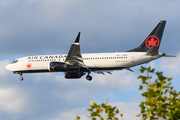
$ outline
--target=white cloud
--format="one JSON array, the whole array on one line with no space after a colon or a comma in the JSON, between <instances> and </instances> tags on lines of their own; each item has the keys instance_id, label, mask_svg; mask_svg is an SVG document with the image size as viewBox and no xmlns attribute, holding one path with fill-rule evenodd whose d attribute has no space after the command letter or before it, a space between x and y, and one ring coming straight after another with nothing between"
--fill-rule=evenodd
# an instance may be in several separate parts
<instances>
[{"instance_id":1,"label":"white cloud","mask_svg":"<svg viewBox=\"0 0 180 120\"><path fill-rule=\"evenodd\" d=\"M70 79L72 80L66 79L62 76L56 76L55 78L51 79L52 82L56 81L60 89L57 89L53 91L53 94L59 98L69 100L67 101L78 100L83 100L83 98L86 99L88 98L88 100L94 96L98 96L99 98L106 99L111 96L113 97L117 95L118 94L122 94L126 92L130 92L134 90L138 90L140 81L138 80L137 79L137 75L134 73L128 71L122 70L124 71L115 71L114 70L113 75L106 74L106 75L95 74L91 75L93 76L93 80L90 82L85 79L85 77L82 78L78 80ZM65 93L63 89L67 89ZM106 94L102 96L101 94Z\"/></svg>"},{"instance_id":2,"label":"white cloud","mask_svg":"<svg viewBox=\"0 0 180 120\"><path fill-rule=\"evenodd\" d=\"M152 68L156 68L156 65L154 61L151 61L149 64L150 67Z\"/></svg>"},{"instance_id":3,"label":"white cloud","mask_svg":"<svg viewBox=\"0 0 180 120\"><path fill-rule=\"evenodd\" d=\"M116 107L118 108L120 112L119 114L123 113L123 119L126 120L140 120L140 118L136 117L136 112L140 113L140 109L139 104L141 103L129 103L117 102L115 103L109 103L109 105L113 106L111 107ZM73 119L77 116L80 116L81 120L90 120L90 118L86 117L90 115L88 111L86 110L90 108L90 104L87 108L84 107L80 108L67 111L65 111L56 115L50 116L52 117L45 119L48 120L75 120ZM115 116L119 118L120 118L120 115Z\"/></svg>"},{"instance_id":4,"label":"white cloud","mask_svg":"<svg viewBox=\"0 0 180 120\"><path fill-rule=\"evenodd\" d=\"M50 116L52 117L45 119L48 120L75 120L76 116L80 116L80 119L83 120L91 120L85 115L88 115L87 108L83 107L84 108L80 108L67 111L62 112L54 116Z\"/></svg>"},{"instance_id":5,"label":"white cloud","mask_svg":"<svg viewBox=\"0 0 180 120\"><path fill-rule=\"evenodd\" d=\"M177 57L174 57L162 58L160 64L160 68L164 70L162 71L166 71L172 75L176 75L180 74L180 54L178 54Z\"/></svg>"},{"instance_id":6,"label":"white cloud","mask_svg":"<svg viewBox=\"0 0 180 120\"><path fill-rule=\"evenodd\" d=\"M54 78L54 74L52 73L36 73L31 75L35 77L36 78L32 80L36 83L42 82L44 80L52 80Z\"/></svg>"},{"instance_id":7,"label":"white cloud","mask_svg":"<svg viewBox=\"0 0 180 120\"><path fill-rule=\"evenodd\" d=\"M9 5L11 2L11 4L17 2L19 0L0 0L0 6L4 6L5 7Z\"/></svg>"},{"instance_id":8,"label":"white cloud","mask_svg":"<svg viewBox=\"0 0 180 120\"><path fill-rule=\"evenodd\" d=\"M136 115L137 115L136 112L140 113L140 109L139 104L141 103L137 102L139 103L127 103L120 102L116 103L109 103L113 105L111 106L115 106L119 109L120 113L123 113L123 119L126 120L140 120L140 118L137 118Z\"/></svg>"},{"instance_id":9,"label":"white cloud","mask_svg":"<svg viewBox=\"0 0 180 120\"><path fill-rule=\"evenodd\" d=\"M5 69L5 66L9 64L11 62L7 59L5 60L0 61L0 76L4 76L7 75L8 71L8 70Z\"/></svg>"},{"instance_id":10,"label":"white cloud","mask_svg":"<svg viewBox=\"0 0 180 120\"><path fill-rule=\"evenodd\" d=\"M1 113L5 112L9 114L18 114L23 113L27 104L28 100L28 99L25 93L22 92L22 90L15 87L7 87L5 88L0 88L0 109Z\"/></svg>"},{"instance_id":11,"label":"white cloud","mask_svg":"<svg viewBox=\"0 0 180 120\"><path fill-rule=\"evenodd\" d=\"M137 75L133 72L132 72L125 70L118 70L120 71L116 71L112 72L112 75L106 74L107 75L95 74L93 79L96 80L97 78L98 82L97 80L99 86L102 86L107 88L110 87L114 89L121 88L121 89L129 87L128 88L132 89L131 90L137 87L134 86L137 85L138 81L137 83Z\"/></svg>"}]
</instances>

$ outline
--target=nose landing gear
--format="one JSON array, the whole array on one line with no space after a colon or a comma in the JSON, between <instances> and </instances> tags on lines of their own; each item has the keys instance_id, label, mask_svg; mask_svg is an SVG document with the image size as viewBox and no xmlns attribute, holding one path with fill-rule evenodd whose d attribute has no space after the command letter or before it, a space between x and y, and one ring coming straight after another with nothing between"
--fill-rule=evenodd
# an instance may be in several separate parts
<instances>
[{"instance_id":1,"label":"nose landing gear","mask_svg":"<svg viewBox=\"0 0 180 120\"><path fill-rule=\"evenodd\" d=\"M22 73L18 74L21 76L20 79L22 82L23 80Z\"/></svg>"},{"instance_id":2,"label":"nose landing gear","mask_svg":"<svg viewBox=\"0 0 180 120\"><path fill-rule=\"evenodd\" d=\"M22 81L23 81L22 72L14 72L14 74L17 74L21 76L20 79Z\"/></svg>"}]
</instances>

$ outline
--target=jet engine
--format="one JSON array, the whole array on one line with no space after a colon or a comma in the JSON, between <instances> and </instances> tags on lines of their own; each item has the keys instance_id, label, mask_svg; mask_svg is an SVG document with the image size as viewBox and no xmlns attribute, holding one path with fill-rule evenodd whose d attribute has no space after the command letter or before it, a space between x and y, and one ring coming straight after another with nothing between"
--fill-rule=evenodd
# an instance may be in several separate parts
<instances>
[{"instance_id":1,"label":"jet engine","mask_svg":"<svg viewBox=\"0 0 180 120\"><path fill-rule=\"evenodd\" d=\"M71 79L80 78L85 74L82 72L64 72L64 77L68 79Z\"/></svg>"},{"instance_id":2,"label":"jet engine","mask_svg":"<svg viewBox=\"0 0 180 120\"><path fill-rule=\"evenodd\" d=\"M49 67L49 71L54 72L63 71L67 69L67 64L60 62L50 62Z\"/></svg>"}]
</instances>

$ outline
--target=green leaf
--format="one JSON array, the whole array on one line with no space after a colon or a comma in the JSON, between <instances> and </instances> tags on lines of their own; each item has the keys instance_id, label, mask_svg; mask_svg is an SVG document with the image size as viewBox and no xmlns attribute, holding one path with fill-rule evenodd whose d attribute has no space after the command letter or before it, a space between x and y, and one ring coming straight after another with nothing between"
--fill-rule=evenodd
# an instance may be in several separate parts
<instances>
[{"instance_id":1,"label":"green leaf","mask_svg":"<svg viewBox=\"0 0 180 120\"><path fill-rule=\"evenodd\" d=\"M168 90L166 89L164 93L165 94L166 94Z\"/></svg>"},{"instance_id":2,"label":"green leaf","mask_svg":"<svg viewBox=\"0 0 180 120\"><path fill-rule=\"evenodd\" d=\"M144 102L140 102L142 103L138 106L142 107L140 108L144 107Z\"/></svg>"},{"instance_id":3,"label":"green leaf","mask_svg":"<svg viewBox=\"0 0 180 120\"><path fill-rule=\"evenodd\" d=\"M158 79L161 81L166 79L167 78L162 75L164 73L160 72L161 73L156 72L158 73L157 76L158 74Z\"/></svg>"},{"instance_id":4,"label":"green leaf","mask_svg":"<svg viewBox=\"0 0 180 120\"><path fill-rule=\"evenodd\" d=\"M145 84L145 82L147 79L147 77L143 76L140 75L138 78L139 79L141 79L142 83Z\"/></svg>"},{"instance_id":5,"label":"green leaf","mask_svg":"<svg viewBox=\"0 0 180 120\"><path fill-rule=\"evenodd\" d=\"M93 112L92 111L91 116L99 116L99 113L95 112Z\"/></svg>"},{"instance_id":6,"label":"green leaf","mask_svg":"<svg viewBox=\"0 0 180 120\"><path fill-rule=\"evenodd\" d=\"M171 81L172 80L172 76L171 78L167 78L167 81Z\"/></svg>"},{"instance_id":7,"label":"green leaf","mask_svg":"<svg viewBox=\"0 0 180 120\"><path fill-rule=\"evenodd\" d=\"M104 120L104 118L100 117L100 120Z\"/></svg>"},{"instance_id":8,"label":"green leaf","mask_svg":"<svg viewBox=\"0 0 180 120\"><path fill-rule=\"evenodd\" d=\"M96 118L92 118L92 120L96 120Z\"/></svg>"},{"instance_id":9,"label":"green leaf","mask_svg":"<svg viewBox=\"0 0 180 120\"><path fill-rule=\"evenodd\" d=\"M145 67L141 66L140 72L143 73L145 73L143 72L147 69Z\"/></svg>"},{"instance_id":10,"label":"green leaf","mask_svg":"<svg viewBox=\"0 0 180 120\"><path fill-rule=\"evenodd\" d=\"M119 112L118 108L116 111L116 114L120 113Z\"/></svg>"},{"instance_id":11,"label":"green leaf","mask_svg":"<svg viewBox=\"0 0 180 120\"><path fill-rule=\"evenodd\" d=\"M148 97L148 93L146 92L145 92L141 94L142 96L147 97Z\"/></svg>"},{"instance_id":12,"label":"green leaf","mask_svg":"<svg viewBox=\"0 0 180 120\"><path fill-rule=\"evenodd\" d=\"M151 69L150 72L153 73L154 73L155 69Z\"/></svg>"},{"instance_id":13,"label":"green leaf","mask_svg":"<svg viewBox=\"0 0 180 120\"><path fill-rule=\"evenodd\" d=\"M95 102L94 105L94 107L97 107L98 106Z\"/></svg>"},{"instance_id":14,"label":"green leaf","mask_svg":"<svg viewBox=\"0 0 180 120\"><path fill-rule=\"evenodd\" d=\"M108 116L109 117L111 118L115 116L116 115L112 112L110 112Z\"/></svg>"},{"instance_id":15,"label":"green leaf","mask_svg":"<svg viewBox=\"0 0 180 120\"><path fill-rule=\"evenodd\" d=\"M139 90L142 90L143 88L143 86L141 84L139 87Z\"/></svg>"},{"instance_id":16,"label":"green leaf","mask_svg":"<svg viewBox=\"0 0 180 120\"><path fill-rule=\"evenodd\" d=\"M167 84L170 85L171 85L171 81L170 83Z\"/></svg>"},{"instance_id":17,"label":"green leaf","mask_svg":"<svg viewBox=\"0 0 180 120\"><path fill-rule=\"evenodd\" d=\"M113 111L117 108L115 107L113 107L112 110Z\"/></svg>"},{"instance_id":18,"label":"green leaf","mask_svg":"<svg viewBox=\"0 0 180 120\"><path fill-rule=\"evenodd\" d=\"M104 109L105 105L104 102L103 104L102 102L101 107L103 107Z\"/></svg>"},{"instance_id":19,"label":"green leaf","mask_svg":"<svg viewBox=\"0 0 180 120\"><path fill-rule=\"evenodd\" d=\"M108 98L105 104L106 106L109 102L109 99Z\"/></svg>"},{"instance_id":20,"label":"green leaf","mask_svg":"<svg viewBox=\"0 0 180 120\"><path fill-rule=\"evenodd\" d=\"M147 70L147 72L150 72L151 71L151 67L149 66Z\"/></svg>"},{"instance_id":21,"label":"green leaf","mask_svg":"<svg viewBox=\"0 0 180 120\"><path fill-rule=\"evenodd\" d=\"M114 120L118 120L118 118L114 117Z\"/></svg>"},{"instance_id":22,"label":"green leaf","mask_svg":"<svg viewBox=\"0 0 180 120\"><path fill-rule=\"evenodd\" d=\"M80 120L80 117L78 116L77 115L76 120Z\"/></svg>"},{"instance_id":23,"label":"green leaf","mask_svg":"<svg viewBox=\"0 0 180 120\"><path fill-rule=\"evenodd\" d=\"M91 109L86 109L91 112L92 111L94 110Z\"/></svg>"},{"instance_id":24,"label":"green leaf","mask_svg":"<svg viewBox=\"0 0 180 120\"><path fill-rule=\"evenodd\" d=\"M162 86L161 83L157 82L159 83L156 84L158 89L159 88Z\"/></svg>"},{"instance_id":25,"label":"green leaf","mask_svg":"<svg viewBox=\"0 0 180 120\"><path fill-rule=\"evenodd\" d=\"M146 80L146 77L141 75L137 78L140 79L141 77L142 80Z\"/></svg>"}]
</instances>

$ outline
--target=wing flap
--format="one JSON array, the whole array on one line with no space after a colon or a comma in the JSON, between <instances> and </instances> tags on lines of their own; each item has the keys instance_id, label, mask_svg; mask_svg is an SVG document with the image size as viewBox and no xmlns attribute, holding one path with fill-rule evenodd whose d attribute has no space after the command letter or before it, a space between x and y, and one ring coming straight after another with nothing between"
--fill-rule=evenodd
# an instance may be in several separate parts
<instances>
[{"instance_id":1,"label":"wing flap","mask_svg":"<svg viewBox=\"0 0 180 120\"><path fill-rule=\"evenodd\" d=\"M82 61L83 61L82 57L74 56L73 55L74 58L79 60Z\"/></svg>"},{"instance_id":2,"label":"wing flap","mask_svg":"<svg viewBox=\"0 0 180 120\"><path fill-rule=\"evenodd\" d=\"M112 71L106 71L108 70L103 71L100 70L96 71L92 71L98 74L106 75L105 74L104 72L105 72L112 75Z\"/></svg>"},{"instance_id":3,"label":"wing flap","mask_svg":"<svg viewBox=\"0 0 180 120\"><path fill-rule=\"evenodd\" d=\"M124 68L129 71L134 72L133 70L129 68Z\"/></svg>"}]
</instances>

